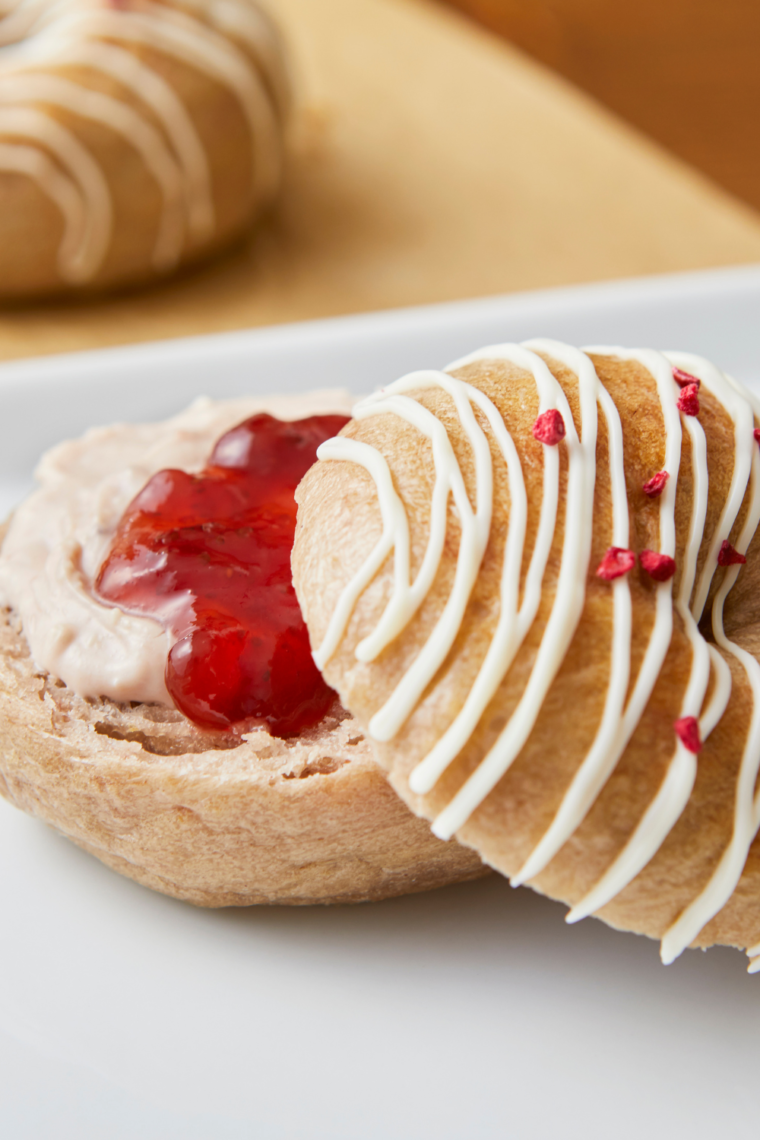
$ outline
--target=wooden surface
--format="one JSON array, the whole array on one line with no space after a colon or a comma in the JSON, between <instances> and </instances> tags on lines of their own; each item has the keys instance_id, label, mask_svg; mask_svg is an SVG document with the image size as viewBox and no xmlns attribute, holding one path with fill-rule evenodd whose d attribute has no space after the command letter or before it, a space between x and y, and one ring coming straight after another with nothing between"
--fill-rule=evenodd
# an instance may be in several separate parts
<instances>
[{"instance_id":1,"label":"wooden surface","mask_svg":"<svg viewBox=\"0 0 760 1140\"><path fill-rule=\"evenodd\" d=\"M760 4L755 0L545 0L448 0L553 68L734 193L760 209L760 148L757 141L760 118Z\"/></svg>"},{"instance_id":2,"label":"wooden surface","mask_svg":"<svg viewBox=\"0 0 760 1140\"><path fill-rule=\"evenodd\" d=\"M269 0L292 44L299 98L284 196L270 219L247 243L206 269L148 292L84 302L15 308L0 313L0 355L9 357L203 332L607 278L760 260L760 217L627 128L565 83L459 15L420 0Z\"/></svg>"}]
</instances>

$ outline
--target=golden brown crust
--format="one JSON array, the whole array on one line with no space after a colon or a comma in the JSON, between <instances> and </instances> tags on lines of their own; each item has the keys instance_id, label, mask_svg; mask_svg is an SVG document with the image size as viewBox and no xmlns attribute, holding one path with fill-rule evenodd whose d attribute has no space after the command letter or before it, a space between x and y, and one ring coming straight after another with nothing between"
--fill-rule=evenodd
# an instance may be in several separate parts
<instances>
[{"instance_id":1,"label":"golden brown crust","mask_svg":"<svg viewBox=\"0 0 760 1140\"><path fill-rule=\"evenodd\" d=\"M0 792L22 810L39 817L117 871L162 892L204 906L357 902L424 890L486 873L479 859L454 843L442 844L404 806L386 782L354 720L338 707L317 729L293 741L276 740L261 730L243 740L200 732L176 711L153 705L122 706L106 700L83 700L34 668L22 634L7 612L0 612Z\"/></svg>"},{"instance_id":2,"label":"golden brown crust","mask_svg":"<svg viewBox=\"0 0 760 1140\"><path fill-rule=\"evenodd\" d=\"M593 574L611 540L611 507L606 428L600 415L592 550L582 618L533 730L514 764L456 836L504 874L515 875L545 832L598 727L609 674L612 622L611 590ZM567 457L561 446L560 511L537 619L472 738L427 797L414 795L408 777L462 707L492 637L499 612L499 582L510 507L504 468L484 418L477 413L492 448L496 486L492 536L456 643L414 713L390 744L372 743L394 786L415 812L431 820L444 808L493 743L523 691L553 602L563 539ZM734 685L728 709L699 756L697 780L689 804L655 858L598 916L617 927L660 937L709 879L732 834L736 778L753 701L744 671L729 658ZM673 723L678 716L691 665L691 649L677 613L670 648L654 692L627 749L582 825L531 885L549 896L574 904L596 883L622 849L657 792L674 750ZM320 644L340 592L381 534L375 483L355 464L332 461L312 467L298 490L299 522L293 556L294 581L314 646ZM444 554L432 591L407 629L371 664L356 661L355 646L375 625L390 595L393 558L389 558L358 602L346 635L324 674L363 727L389 696L439 617L450 590L459 543L458 523L450 512ZM658 503L641 494L642 484L663 467L665 432L654 380L640 364L602 357L594 359L600 378L619 408L623 429L632 549L658 548ZM413 572L419 566L430 529L431 446L414 428L393 415L354 421L341 433L371 444L385 456L410 520ZM498 407L515 442L524 471L530 512L522 582L535 539L542 492L543 454L531 431L538 409L535 381L529 374L507 363L472 364L456 373L485 392ZM760 843L756 840L734 897L699 935L699 946L720 942L746 947L760 941ZM701 563L725 500L732 473L733 429L727 414L703 388L700 420L707 436L710 490ZM726 611L726 632L752 651L760 646L760 549L756 535L741 575L742 588ZM633 604L632 689L654 621L653 581L638 568L629 575ZM445 423L474 503L474 470L468 443L448 396L435 389L414 394ZM682 564L691 505L691 448L685 432L676 506L677 564ZM577 378L555 361L547 361L566 394L579 430ZM736 538L746 511L746 502L731 536ZM327 532L333 539L328 550L321 536ZM719 569L710 596L723 577Z\"/></svg>"},{"instance_id":3,"label":"golden brown crust","mask_svg":"<svg viewBox=\"0 0 760 1140\"><path fill-rule=\"evenodd\" d=\"M173 269L188 265L223 249L245 231L267 203L269 196L254 192L255 167L265 156L254 152L250 127L239 100L228 87L201 69L153 47L125 40L118 43L119 50L132 54L172 88L190 118L207 161L215 220L213 230L202 238L186 232L181 255L175 265L159 269L152 258L163 207L160 187L130 139L102 124L41 100L33 106L53 115L89 152L107 180L113 213L111 236L105 258L93 276L75 284L62 278L57 258L64 227L62 213L31 176L0 168L0 297L9 298L72 290L88 291L149 281ZM85 90L109 95L135 112L169 142L155 113L132 89L100 71L84 66L64 63L30 69L71 81ZM259 75L276 125L277 145L281 147L287 109L283 80L286 65L280 59L277 78L262 58L255 56L251 44L226 32L227 38L243 53ZM56 156L19 131L8 132L0 125L0 143L30 145L58 163ZM191 14L197 21L213 23L202 5L185 10L180 0L159 0L163 7ZM140 0L131 0L123 8L141 10ZM276 32L272 30L277 51L282 50Z\"/></svg>"}]
</instances>

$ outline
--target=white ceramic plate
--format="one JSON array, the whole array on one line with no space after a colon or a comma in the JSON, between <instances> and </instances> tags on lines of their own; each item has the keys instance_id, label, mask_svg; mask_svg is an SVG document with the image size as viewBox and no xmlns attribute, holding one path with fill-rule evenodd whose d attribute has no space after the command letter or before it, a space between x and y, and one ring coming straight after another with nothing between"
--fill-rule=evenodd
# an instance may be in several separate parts
<instances>
[{"instance_id":1,"label":"white ceramic plate","mask_svg":"<svg viewBox=\"0 0 760 1140\"><path fill-rule=\"evenodd\" d=\"M123 880L51 832L2 803L0 819L0 1133L8 1140L170 1140L458 1140L463 1137L520 1140L651 1140L756 1134L760 1118L760 980L746 976L744 956L726 949L686 954L669 969L660 965L656 943L611 931L593 919L571 929L563 924L563 908L498 878L380 904L329 909L195 910ZM163 417L196 397L344 385L360 393L415 367L435 367L486 343L543 335L578 343L642 345L702 352L746 382L760 385L760 268L744 269L511 297L23 362L0 367L0 511L5 512L29 486L35 458L46 445L98 423Z\"/></svg>"}]
</instances>

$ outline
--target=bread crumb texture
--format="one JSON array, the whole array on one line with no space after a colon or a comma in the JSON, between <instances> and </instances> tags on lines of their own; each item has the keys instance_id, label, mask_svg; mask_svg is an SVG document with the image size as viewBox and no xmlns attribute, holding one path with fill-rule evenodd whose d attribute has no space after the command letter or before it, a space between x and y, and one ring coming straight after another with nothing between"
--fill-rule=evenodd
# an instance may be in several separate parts
<instances>
[{"instance_id":1,"label":"bread crumb texture","mask_svg":"<svg viewBox=\"0 0 760 1140\"><path fill-rule=\"evenodd\" d=\"M44 821L120 873L168 895L207 907L276 903L292 905L368 901L425 890L488 873L476 854L454 842L444 843L433 837L426 823L414 817L390 787L356 721L337 704L320 726L292 740L275 739L262 729L242 737L199 730L173 709L147 704L118 704L106 699L83 699L34 666L19 624L10 610L0 611L0 792L14 805Z\"/></svg>"}]
</instances>

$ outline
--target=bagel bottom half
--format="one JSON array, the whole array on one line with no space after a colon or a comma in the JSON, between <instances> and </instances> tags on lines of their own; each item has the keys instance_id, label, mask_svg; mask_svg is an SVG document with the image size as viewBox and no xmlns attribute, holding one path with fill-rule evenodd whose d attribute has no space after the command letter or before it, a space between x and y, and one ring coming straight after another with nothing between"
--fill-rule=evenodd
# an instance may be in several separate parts
<instances>
[{"instance_id":1,"label":"bagel bottom half","mask_svg":"<svg viewBox=\"0 0 760 1140\"><path fill-rule=\"evenodd\" d=\"M0 793L19 808L41 819L118 872L165 894L208 907L273 903L295 905L373 900L424 890L488 873L473 851L432 837L428 824L412 815L388 784L355 720L337 704L319 726L295 739L276 739L261 729L244 737L200 731L178 712L163 706L84 699L35 668L18 622L9 610L0 611Z\"/></svg>"}]
</instances>

